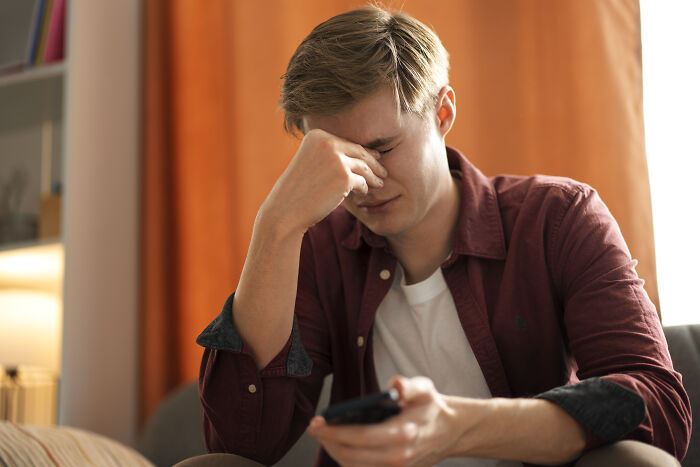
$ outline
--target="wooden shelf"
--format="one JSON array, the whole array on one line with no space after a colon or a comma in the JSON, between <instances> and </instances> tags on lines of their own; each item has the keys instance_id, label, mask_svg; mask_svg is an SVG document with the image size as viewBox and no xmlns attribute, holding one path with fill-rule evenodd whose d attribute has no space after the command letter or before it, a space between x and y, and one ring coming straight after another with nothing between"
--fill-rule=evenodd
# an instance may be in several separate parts
<instances>
[{"instance_id":1,"label":"wooden shelf","mask_svg":"<svg viewBox=\"0 0 700 467\"><path fill-rule=\"evenodd\" d=\"M61 77L65 74L66 68L66 63L62 61L46 65L41 65L21 71L4 75L0 75L0 88L19 84L23 84L57 77Z\"/></svg>"}]
</instances>

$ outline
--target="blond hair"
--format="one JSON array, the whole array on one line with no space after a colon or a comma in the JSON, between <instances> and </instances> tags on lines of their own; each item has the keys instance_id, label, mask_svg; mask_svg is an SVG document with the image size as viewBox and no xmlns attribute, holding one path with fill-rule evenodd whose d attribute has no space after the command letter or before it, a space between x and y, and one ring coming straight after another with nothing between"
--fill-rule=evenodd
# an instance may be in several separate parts
<instances>
[{"instance_id":1,"label":"blond hair","mask_svg":"<svg viewBox=\"0 0 700 467\"><path fill-rule=\"evenodd\" d=\"M389 86L395 95L400 110L423 114L435 100L440 89L448 83L449 60L447 52L434 32L416 19L402 12L390 12L375 6L367 6L335 16L315 27L299 46L291 58L283 78L280 105L284 112L284 127L287 132L304 131L302 117L312 115L330 115L343 110L377 91L383 86Z\"/></svg>"}]
</instances>

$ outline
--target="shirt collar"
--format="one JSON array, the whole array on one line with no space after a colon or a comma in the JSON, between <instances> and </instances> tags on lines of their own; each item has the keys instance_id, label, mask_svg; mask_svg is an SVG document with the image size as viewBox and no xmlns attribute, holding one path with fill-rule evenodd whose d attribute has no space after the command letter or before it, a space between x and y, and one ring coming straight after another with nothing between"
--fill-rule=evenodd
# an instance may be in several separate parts
<instances>
[{"instance_id":1,"label":"shirt collar","mask_svg":"<svg viewBox=\"0 0 700 467\"><path fill-rule=\"evenodd\" d=\"M494 185L456 149L447 146L447 154L450 171L457 171L461 172L461 204L459 218L453 244L453 253L461 255L469 255L499 260L506 259L506 250L501 217ZM387 243L385 238L376 234L363 225L359 220L355 219L355 225L343 240L342 245L350 249L358 249L363 241L369 246L377 248L387 247Z\"/></svg>"}]
</instances>

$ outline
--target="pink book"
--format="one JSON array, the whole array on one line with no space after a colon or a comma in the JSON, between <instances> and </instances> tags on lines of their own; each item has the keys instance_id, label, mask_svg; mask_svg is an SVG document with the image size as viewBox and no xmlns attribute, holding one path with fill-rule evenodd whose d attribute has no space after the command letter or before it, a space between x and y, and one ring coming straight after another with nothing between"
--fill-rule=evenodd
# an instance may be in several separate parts
<instances>
[{"instance_id":1,"label":"pink book","mask_svg":"<svg viewBox=\"0 0 700 467\"><path fill-rule=\"evenodd\" d=\"M63 59L64 55L65 10L66 8L66 0L54 0L52 5L49 23L48 33L47 35L43 59L44 63L56 61Z\"/></svg>"}]
</instances>

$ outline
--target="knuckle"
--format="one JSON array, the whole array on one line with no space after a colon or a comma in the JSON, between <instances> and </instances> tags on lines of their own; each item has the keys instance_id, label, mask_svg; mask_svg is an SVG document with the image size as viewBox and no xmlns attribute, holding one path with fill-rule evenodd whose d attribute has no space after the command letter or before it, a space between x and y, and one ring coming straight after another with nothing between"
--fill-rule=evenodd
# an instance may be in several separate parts
<instances>
[{"instance_id":1,"label":"knuckle","mask_svg":"<svg viewBox=\"0 0 700 467\"><path fill-rule=\"evenodd\" d=\"M341 174L344 180L350 181L353 177L353 173L352 169L348 166L344 164L342 164L340 168L341 168L340 174Z\"/></svg>"},{"instance_id":2,"label":"knuckle","mask_svg":"<svg viewBox=\"0 0 700 467\"><path fill-rule=\"evenodd\" d=\"M416 436L416 427L413 425L406 425L401 428L398 434L398 438L400 443L405 445L409 445L415 440Z\"/></svg>"},{"instance_id":3,"label":"knuckle","mask_svg":"<svg viewBox=\"0 0 700 467\"><path fill-rule=\"evenodd\" d=\"M422 376L416 377L416 379L419 384L419 385L428 391L435 391L435 387L433 382L430 378Z\"/></svg>"},{"instance_id":4,"label":"knuckle","mask_svg":"<svg viewBox=\"0 0 700 467\"><path fill-rule=\"evenodd\" d=\"M355 143L356 149L360 155L364 158L371 158L371 150L366 148L360 144L356 144Z\"/></svg>"},{"instance_id":5,"label":"knuckle","mask_svg":"<svg viewBox=\"0 0 700 467\"><path fill-rule=\"evenodd\" d=\"M317 145L319 149L329 152L333 152L335 149L335 142L333 138L327 135L320 135L318 139Z\"/></svg>"}]
</instances>

